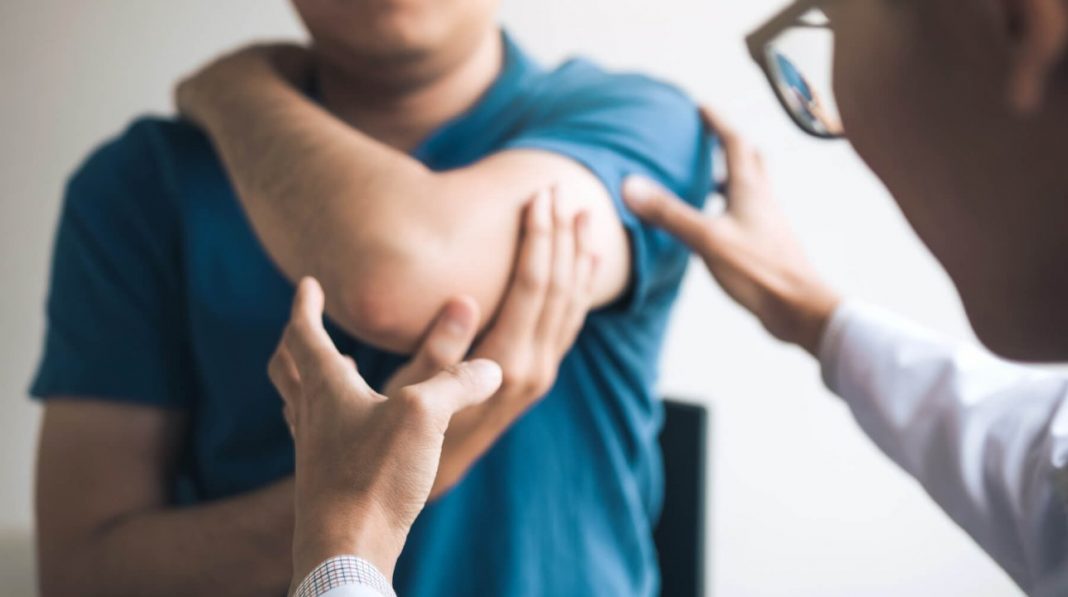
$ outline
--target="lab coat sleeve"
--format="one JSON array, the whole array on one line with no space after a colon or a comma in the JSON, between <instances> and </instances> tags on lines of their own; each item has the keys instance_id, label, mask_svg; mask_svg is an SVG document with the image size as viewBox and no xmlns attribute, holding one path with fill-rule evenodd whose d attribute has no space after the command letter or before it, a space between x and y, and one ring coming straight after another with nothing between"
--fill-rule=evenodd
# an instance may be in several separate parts
<instances>
[{"instance_id":1,"label":"lab coat sleeve","mask_svg":"<svg viewBox=\"0 0 1068 597\"><path fill-rule=\"evenodd\" d=\"M396 597L390 582L373 564L366 560L352 555L340 555L328 559L320 564L301 581L293 595L297 597Z\"/></svg>"},{"instance_id":2,"label":"lab coat sleeve","mask_svg":"<svg viewBox=\"0 0 1068 597\"><path fill-rule=\"evenodd\" d=\"M384 597L380 592L364 585L350 585L336 587L320 595L319 597Z\"/></svg>"},{"instance_id":3,"label":"lab coat sleeve","mask_svg":"<svg viewBox=\"0 0 1068 597\"><path fill-rule=\"evenodd\" d=\"M1009 364L975 348L956 346L912 324L864 304L846 303L835 313L822 341L820 356L825 382L849 407L862 428L887 455L921 483L928 493L1026 591L1033 594L1068 595L1068 545L1065 491L1068 454L1068 376Z\"/></svg>"}]
</instances>

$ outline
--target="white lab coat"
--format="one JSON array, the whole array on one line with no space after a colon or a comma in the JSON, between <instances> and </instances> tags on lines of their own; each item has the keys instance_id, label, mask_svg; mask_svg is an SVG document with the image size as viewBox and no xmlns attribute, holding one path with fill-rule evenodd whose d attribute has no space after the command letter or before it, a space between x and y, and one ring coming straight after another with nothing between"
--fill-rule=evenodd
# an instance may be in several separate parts
<instances>
[{"instance_id":1,"label":"white lab coat","mask_svg":"<svg viewBox=\"0 0 1068 597\"><path fill-rule=\"evenodd\" d=\"M976 348L958 346L880 310L849 302L836 311L821 344L820 358L826 385L846 402L864 431L892 459L920 482L933 499L1028 593L1036 595L1068 595L1068 430L1068 376L1010 364Z\"/></svg>"}]
</instances>

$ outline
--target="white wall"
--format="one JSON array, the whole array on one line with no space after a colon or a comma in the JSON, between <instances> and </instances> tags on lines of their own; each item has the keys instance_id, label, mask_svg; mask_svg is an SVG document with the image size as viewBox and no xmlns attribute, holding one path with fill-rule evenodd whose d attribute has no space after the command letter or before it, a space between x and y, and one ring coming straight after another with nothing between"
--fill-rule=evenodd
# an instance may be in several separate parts
<instances>
[{"instance_id":1,"label":"white wall","mask_svg":"<svg viewBox=\"0 0 1068 597\"><path fill-rule=\"evenodd\" d=\"M930 504L920 490L873 449L834 398L821 388L814 363L799 352L773 343L696 269L687 284L666 355L665 391L710 401L716 408L712 581L718 595L846 596L861 595L1015 595L1006 578ZM31 468L39 410L26 400L26 387L40 351L47 261L64 178L93 145L143 111L169 111L169 85L179 75L221 50L250 39L296 35L299 30L285 0L146 2L131 0L6 0L0 4L0 262L0 391L6 406L0 422L0 527L27 527L31 519ZM786 120L743 50L741 36L784 2L780 0L505 0L504 20L523 43L546 60L580 52L614 66L640 69L672 79L718 107L765 149L783 202L820 269L849 294L870 298L951 335L969 337L961 310L943 274L911 234L890 201L847 146L809 142Z\"/></svg>"}]
</instances>

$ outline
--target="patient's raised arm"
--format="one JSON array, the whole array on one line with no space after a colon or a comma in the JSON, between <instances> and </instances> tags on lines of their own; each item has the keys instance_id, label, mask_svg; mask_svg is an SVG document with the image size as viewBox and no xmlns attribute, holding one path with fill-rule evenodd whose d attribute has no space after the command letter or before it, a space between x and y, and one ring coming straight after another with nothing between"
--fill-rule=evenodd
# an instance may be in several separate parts
<instances>
[{"instance_id":1,"label":"patient's raised arm","mask_svg":"<svg viewBox=\"0 0 1068 597\"><path fill-rule=\"evenodd\" d=\"M205 129L223 158L245 210L267 251L291 281L309 275L320 280L328 297L327 312L349 332L376 345L398 351L410 351L448 298L462 293L473 297L486 317L495 313L503 296L516 253L522 206L537 190L555 185L568 221L581 209L589 212L593 250L603 257L593 291L599 306L619 297L627 285L630 255L626 236L607 190L594 174L568 157L537 149L508 149L467 167L436 173L408 155L354 129L305 97L279 75L269 49L253 48L222 59L179 88L179 103L185 113Z\"/></svg>"}]
</instances>

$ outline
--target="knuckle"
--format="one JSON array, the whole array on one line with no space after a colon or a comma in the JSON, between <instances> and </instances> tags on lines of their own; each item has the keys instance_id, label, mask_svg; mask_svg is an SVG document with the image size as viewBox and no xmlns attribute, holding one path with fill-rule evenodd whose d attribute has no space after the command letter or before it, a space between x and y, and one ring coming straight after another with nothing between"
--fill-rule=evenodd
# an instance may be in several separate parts
<instances>
[{"instance_id":1,"label":"knuckle","mask_svg":"<svg viewBox=\"0 0 1068 597\"><path fill-rule=\"evenodd\" d=\"M401 390L397 398L397 403L402 411L402 418L411 424L418 425L423 424L434 419L434 400L426 391L419 388L407 388Z\"/></svg>"},{"instance_id":2,"label":"knuckle","mask_svg":"<svg viewBox=\"0 0 1068 597\"><path fill-rule=\"evenodd\" d=\"M415 418L419 419L430 416L432 409L432 400L427 391L423 388L416 386L411 386L402 389L397 397L399 404L403 409L407 417Z\"/></svg>"},{"instance_id":3,"label":"knuckle","mask_svg":"<svg viewBox=\"0 0 1068 597\"><path fill-rule=\"evenodd\" d=\"M511 390L519 389L524 387L528 383L529 375L528 371L524 368L514 365L502 367L502 386Z\"/></svg>"},{"instance_id":4,"label":"knuckle","mask_svg":"<svg viewBox=\"0 0 1068 597\"><path fill-rule=\"evenodd\" d=\"M273 380L275 380L281 369L280 357L278 352L276 351L269 360L267 366L267 372L269 377Z\"/></svg>"},{"instance_id":5,"label":"knuckle","mask_svg":"<svg viewBox=\"0 0 1068 597\"><path fill-rule=\"evenodd\" d=\"M281 345L286 346L292 346L295 341L295 337L294 322L290 321L286 326L283 331L281 341Z\"/></svg>"},{"instance_id":6,"label":"knuckle","mask_svg":"<svg viewBox=\"0 0 1068 597\"><path fill-rule=\"evenodd\" d=\"M442 367L448 374L454 377L463 388L468 389L476 388L479 385L477 377L473 370L469 367L464 366L460 364L451 364Z\"/></svg>"},{"instance_id":7,"label":"knuckle","mask_svg":"<svg viewBox=\"0 0 1068 597\"><path fill-rule=\"evenodd\" d=\"M534 292L544 289L549 283L549 277L543 269L539 267L530 267L528 266L521 269L517 274L516 283L522 290Z\"/></svg>"},{"instance_id":8,"label":"knuckle","mask_svg":"<svg viewBox=\"0 0 1068 597\"><path fill-rule=\"evenodd\" d=\"M421 368L425 369L428 373L435 372L445 369L452 364L445 354L439 350L431 350L424 354L422 359Z\"/></svg>"}]
</instances>

